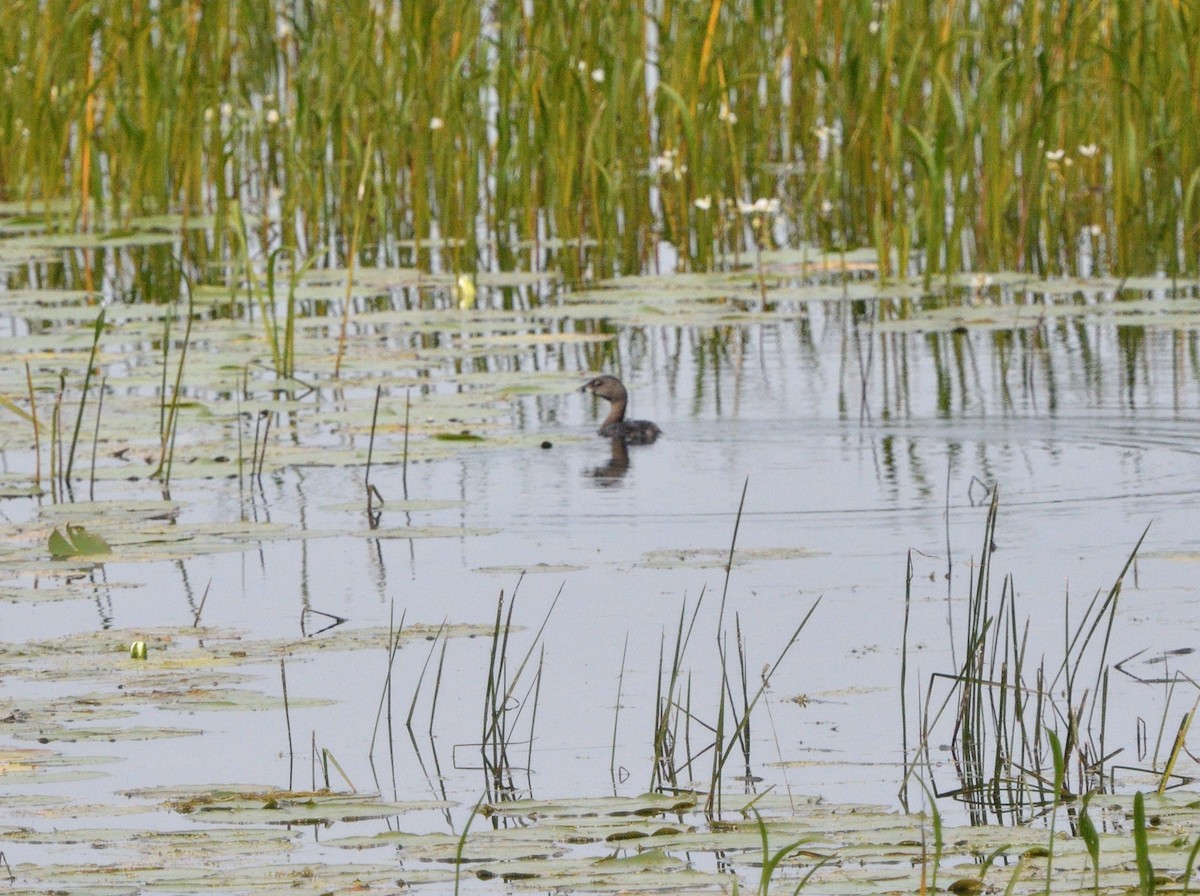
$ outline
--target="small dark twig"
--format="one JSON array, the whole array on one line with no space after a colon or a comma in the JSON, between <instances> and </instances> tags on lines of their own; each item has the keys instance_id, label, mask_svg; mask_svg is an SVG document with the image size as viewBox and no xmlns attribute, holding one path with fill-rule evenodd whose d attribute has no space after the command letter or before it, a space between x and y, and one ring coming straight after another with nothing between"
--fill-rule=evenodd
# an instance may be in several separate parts
<instances>
[{"instance_id":1,"label":"small dark twig","mask_svg":"<svg viewBox=\"0 0 1200 896\"><path fill-rule=\"evenodd\" d=\"M211 587L212 580L210 578L203 593L201 601L194 615L193 628L198 627L201 615Z\"/></svg>"}]
</instances>

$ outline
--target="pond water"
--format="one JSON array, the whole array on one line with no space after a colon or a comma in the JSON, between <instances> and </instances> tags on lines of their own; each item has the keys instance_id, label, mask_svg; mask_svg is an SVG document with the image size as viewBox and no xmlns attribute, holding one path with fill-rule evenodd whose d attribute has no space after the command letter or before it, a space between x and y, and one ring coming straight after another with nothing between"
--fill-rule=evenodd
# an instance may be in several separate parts
<instances>
[{"instance_id":1,"label":"pond water","mask_svg":"<svg viewBox=\"0 0 1200 896\"><path fill-rule=\"evenodd\" d=\"M734 674L740 639L752 694L768 666L784 655L751 719L750 759L727 766L724 787L899 807L906 751L914 751L931 674L954 674L964 662L966 611L983 544L991 489L1000 491L992 564L993 595L1010 573L1032 667L1044 656L1052 671L1093 595L1108 592L1147 526L1149 531L1121 593L1106 659L1131 660L1110 678L1104 744L1128 766L1150 766L1161 725L1173 730L1194 696L1169 693L1165 679L1194 669L1200 413L1195 323L1182 318L1117 323L1090 298L1065 309L1029 312L1016 328L971 318L970 305L871 325L852 302L794 297L726 321L636 321L641 312L573 304L498 316L470 371L455 366L452 338L415 347L393 335L417 317L396 301L360 313L352 346L354 426L335 416L347 396L326 383L277 414L268 452L308 449L296 462L271 464L261 477L176 478L169 489L175 525L262 526L219 552L130 559L119 547L103 565L68 575L47 562L12 567L0 613L6 680L1 715L16 719L30 706L137 687L138 676L191 679L161 662L192 645L186 630L200 614L199 641L273 645L214 676L214 685L260 695L252 710L147 701L113 724L192 728L189 737L45 740L65 757L114 757L94 780L41 781L21 789L24 797L60 801L52 826L96 825L83 806L112 804L134 789L232 783L301 789L324 783L313 767L314 748L334 758L330 786L380 792L392 800L453 800L457 825L488 785L479 760L492 627L501 594L518 627L509 644L512 795L556 798L641 793L654 784L654 715L682 616L695 624L682 663L692 721L678 729L697 759L678 780L707 787L724 667ZM598 368L620 374L630 389L632 414L657 421L665 436L622 457L593 432L605 409L577 387ZM483 441L440 444L403 462L403 416L421 351L446 354L411 406L414 424L452 416ZM95 678L58 669L44 645L21 661L21 645L93 642L119 672ZM12 542L44 537L47 499L11 496L2 505ZM135 481L114 471L93 485L98 502L161 501L163 489L142 471ZM363 487L375 369L388 372L370 480L384 501L372 528ZM297 364L326 370L336 322L304 331ZM21 862L88 861L86 845L56 843L9 852ZM944 720L931 733L933 787L955 785ZM3 456L8 483L30 477L29 439L13 429ZM112 414L130 415L141 381L127 385L110 359ZM208 383L193 393L207 408L221 407L225 439L235 438L237 411ZM527 336L502 349L486 343L506 328L560 334L551 350ZM606 353L569 337L615 315ZM44 827L25 801L0 812L0 826ZM422 634L403 643L390 670L385 635L402 621ZM140 808L127 823L189 827L187 818ZM442 808L406 817L407 829L447 830ZM77 599L37 600L33 589L68 583L80 588ZM152 647L143 665L121 653L142 632ZM17 314L7 327L23 341L45 327ZM116 542L121 528L92 513L85 524ZM467 395L461 405L422 403L425 395ZM287 657L288 711L283 711L279 657ZM389 681L392 722L377 721ZM660 288L647 286L643 304L666 303ZM184 435L200 454L217 439ZM787 639L816 605L793 648ZM430 639L444 621L454 637ZM91 329L76 345L85 360ZM966 818L948 799L947 818ZM1143 301L1169 307L1149 290Z\"/></svg>"}]
</instances>

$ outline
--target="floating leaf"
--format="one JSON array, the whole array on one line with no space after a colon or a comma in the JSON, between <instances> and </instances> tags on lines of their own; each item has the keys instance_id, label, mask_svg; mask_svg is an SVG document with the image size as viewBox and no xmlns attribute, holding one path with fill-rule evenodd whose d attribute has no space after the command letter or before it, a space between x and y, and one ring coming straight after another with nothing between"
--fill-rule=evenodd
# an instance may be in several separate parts
<instances>
[{"instance_id":1,"label":"floating leaf","mask_svg":"<svg viewBox=\"0 0 1200 896\"><path fill-rule=\"evenodd\" d=\"M89 531L81 525L67 524L65 536L56 528L49 537L49 549L53 559L67 559L77 557L89 557L110 554L112 549L102 537Z\"/></svg>"}]
</instances>

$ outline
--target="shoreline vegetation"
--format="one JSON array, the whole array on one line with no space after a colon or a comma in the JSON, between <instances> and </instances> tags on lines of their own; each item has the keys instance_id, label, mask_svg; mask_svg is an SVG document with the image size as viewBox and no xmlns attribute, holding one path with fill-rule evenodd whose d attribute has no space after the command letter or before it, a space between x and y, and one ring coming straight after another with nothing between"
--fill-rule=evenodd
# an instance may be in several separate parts
<instances>
[{"instance_id":1,"label":"shoreline vegetation","mask_svg":"<svg viewBox=\"0 0 1200 896\"><path fill-rule=\"evenodd\" d=\"M810 360L837 334L839 413L912 418L928 344L936 415L952 420L993 369L1003 411L1057 409L1056 358L1084 358L1059 378L1082 381L1089 412L1116 395L1128 419L1157 408L1137 391L1170 369L1177 397L1167 444L1191 437L1183 396L1199 372L1194 301L1200 266L1200 0L924 4L877 0L838 4L784 0L647 0L643 4L405 0L136 0L123 4L12 0L0 4L0 212L8 314L37 323L8 339L0 407L28 433L9 497L39 499L38 518L8 532L13 600L103 599L126 586L85 575L105 563L176 562L282 538L463 539L500 530L461 524L413 525L408 513L446 499L408 493L408 467L477 444L550 448L535 428L511 425L517 398L556 425L561 394L577 395L578 370L611 367L650 329L675 332L654 350L718 367L754 354L753 332L792 333ZM329 647L307 636L276 642L200 627L207 586L183 629L96 631L8 645L0 664L13 679L53 671L85 692L60 703L0 710L11 736L40 746L0 748L10 783L85 781L91 761L47 744L194 736L200 729L80 722L118 718L135 699L157 710L280 710L287 741L288 789L162 786L119 790L123 804L22 794L7 816L0 874L23 886L317 892L501 881L541 889L751 891L878 892L1025 892L1189 892L1200 848L1193 779L1175 770L1194 714L1166 706L1150 763L1127 766L1105 731L1116 603L1140 539L1108 590L1067 608L1061 658L1034 658L1025 636L1050 614L1025 615L1011 576L989 586L997 504L994 489L978 562L970 560L962 654L943 672L920 671L907 629L915 579L909 554L900 678L903 808L832 805L765 787L752 798L728 786L752 784L750 717L783 655L755 676L736 612L719 600L716 700L707 705L683 660L700 604L684 605L659 649L649 794L617 795L617 712L609 757L615 795L514 798L529 767L543 670L540 637L518 647L511 600L488 628L423 631L435 708L447 637L491 638L479 755L489 790L474 809L443 783L435 799L409 802L356 792L330 749L311 741L312 791L294 789L287 659ZM264 469L363 464L366 528L293 528L265 518ZM171 478L236 480L238 522L178 523ZM389 727L400 628L338 632L345 648L386 652L387 743L395 798L394 734L410 734L422 667L404 733ZM399 465L405 523L382 527L372 461ZM924 277L962 305L896 309L919 291L885 281ZM234 672L279 659L280 695L238 687ZM120 849L128 865L74 862L79 846ZM943 827L936 800L955 796L974 827ZM575 289L568 307L530 310L561 282ZM831 256L842 268L826 283L806 263ZM128 276L122 302L91 303ZM953 766L953 793L926 787ZM383 819L389 829L362 834L350 824ZM188 816L195 828L161 822L166 811ZM335 839L297 836L337 824ZM737 523L723 565L728 590ZM1116 323L1116 342L1091 338Z\"/></svg>"},{"instance_id":2,"label":"shoreline vegetation","mask_svg":"<svg viewBox=\"0 0 1200 896\"><path fill-rule=\"evenodd\" d=\"M882 277L1005 269L1042 275L1196 275L1200 266L1200 11L1194 2L916 4L897 2L838 4L727 0L625 4L233 0L85 5L55 0L12 0L0 6L0 199L70 230L119 229L140 216L172 214L216 217L212 236L185 238L185 251L202 281L226 275L251 240L263 258L277 251L318 267L410 263L431 271L509 270L545 264L574 282L655 268L660 241L669 241L682 269L726 267L757 247L806 246L822 252L874 248Z\"/></svg>"}]
</instances>

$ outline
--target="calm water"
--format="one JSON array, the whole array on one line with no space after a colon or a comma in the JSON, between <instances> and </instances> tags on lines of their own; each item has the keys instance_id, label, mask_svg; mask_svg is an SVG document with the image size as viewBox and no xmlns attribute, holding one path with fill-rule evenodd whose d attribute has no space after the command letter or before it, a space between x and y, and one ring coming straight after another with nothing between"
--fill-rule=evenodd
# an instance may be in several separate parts
<instances>
[{"instance_id":1,"label":"calm water","mask_svg":"<svg viewBox=\"0 0 1200 896\"><path fill-rule=\"evenodd\" d=\"M101 601L0 606L0 629L7 640L42 638L98 627L187 626L205 588L204 623L264 637L297 637L304 608L348 617L348 627L384 626L404 612L407 623L491 623L499 594L517 594L512 661L521 659L550 608L532 748L520 745L520 788L542 798L611 792L610 754L615 755L618 792L636 793L650 785L653 712L661 650L670 648L682 609L701 604L687 657L696 723L715 721L719 685L718 626L726 556L744 484L746 496L723 616L729 650L740 625L752 688L815 600L822 600L754 716L751 770L767 786L831 798L896 804L902 756L900 687L906 558L912 553L915 574L908 648L910 713L933 673L952 673L962 661L964 606L981 546L989 486L1001 490L992 590L1011 573L1034 657L1060 658L1065 619L1077 620L1095 592L1108 589L1145 527L1151 526L1134 574L1126 581L1109 655L1143 677L1161 677L1163 652L1196 644L1195 570L1200 554L1198 443L1200 388L1174 331L1141 330L1136 348L1112 325L1046 331L1041 345L1008 347L1008 372L992 335L855 337L841 310L815 306L809 322L747 327L743 339L720 342L684 327L624 332L619 352L635 415L657 420L667 435L655 446L630 448L627 466L615 470L608 442L590 435L603 410L579 393L518 399L498 411L552 443L552 448L468 449L452 459L409 466L408 497L449 503L428 511L385 510L382 526L461 526L495 533L433 539L375 538L336 534L364 528L361 469L305 467L265 477L250 515L330 534L171 563L106 565ZM416 714L417 748L397 726L395 779L374 777L366 755L387 670L383 651L331 652L289 665L289 696L331 698L333 704L292 710L298 786L308 786L310 738L331 751L356 786L416 798L443 792L419 765L437 760L448 796L471 805L484 787L478 760L489 639L451 639L430 740L431 682L423 684ZM159 723L203 727L204 736L100 749L126 759L93 784L93 797L151 784L250 782L284 786L288 777L285 722L278 712L146 713ZM1106 743L1136 765L1138 720L1158 729L1166 689L1114 673ZM237 519L237 482L180 483L172 490L186 520ZM404 718L429 648L423 640L401 650L394 674L394 712ZM372 477L392 505L403 496L402 469L393 455ZM254 687L277 696L279 667L267 663ZM17 681L7 689L15 701L46 693L38 682ZM532 704L528 671L513 700ZM413 825L436 829L445 823L434 813ZM1200 675L1187 655L1169 666ZM64 745L68 753L94 755L91 745ZM79 796L78 783L48 789ZM694 773L703 782L710 768L703 758ZM10 519L30 509L10 500Z\"/></svg>"}]
</instances>

